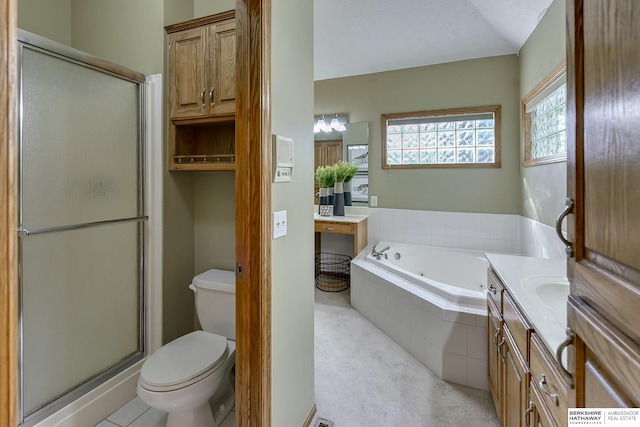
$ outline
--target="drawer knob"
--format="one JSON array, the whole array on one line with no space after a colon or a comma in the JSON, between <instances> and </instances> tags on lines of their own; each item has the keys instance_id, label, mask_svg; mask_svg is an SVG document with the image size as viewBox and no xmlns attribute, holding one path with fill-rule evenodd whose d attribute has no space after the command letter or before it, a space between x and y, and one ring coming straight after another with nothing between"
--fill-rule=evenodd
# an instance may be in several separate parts
<instances>
[{"instance_id":1,"label":"drawer knob","mask_svg":"<svg viewBox=\"0 0 640 427\"><path fill-rule=\"evenodd\" d=\"M547 387L547 383L545 374L541 374L541 379L538 384L542 392L551 398L553 402L556 407L558 404L558 395L554 393L551 392Z\"/></svg>"}]
</instances>

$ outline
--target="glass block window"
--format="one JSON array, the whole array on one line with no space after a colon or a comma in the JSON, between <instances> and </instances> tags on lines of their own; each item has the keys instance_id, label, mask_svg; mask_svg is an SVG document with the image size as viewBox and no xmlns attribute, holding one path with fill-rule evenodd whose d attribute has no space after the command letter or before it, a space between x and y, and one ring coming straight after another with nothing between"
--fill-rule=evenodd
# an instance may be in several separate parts
<instances>
[{"instance_id":1,"label":"glass block window","mask_svg":"<svg viewBox=\"0 0 640 427\"><path fill-rule=\"evenodd\" d=\"M563 63L522 100L523 156L523 163L524 167L562 161L566 160L567 141L566 136L566 104L567 100L566 77L566 67Z\"/></svg>"},{"instance_id":2,"label":"glass block window","mask_svg":"<svg viewBox=\"0 0 640 427\"><path fill-rule=\"evenodd\" d=\"M479 107L407 113L382 114L383 168L475 167L500 167L500 106Z\"/></svg>"}]
</instances>

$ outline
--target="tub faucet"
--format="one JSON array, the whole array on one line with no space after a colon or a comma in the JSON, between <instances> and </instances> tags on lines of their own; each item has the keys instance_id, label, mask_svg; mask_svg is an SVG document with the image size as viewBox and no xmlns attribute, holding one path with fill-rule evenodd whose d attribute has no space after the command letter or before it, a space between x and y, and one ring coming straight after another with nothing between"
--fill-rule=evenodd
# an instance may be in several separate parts
<instances>
[{"instance_id":1,"label":"tub faucet","mask_svg":"<svg viewBox=\"0 0 640 427\"><path fill-rule=\"evenodd\" d=\"M388 255L383 253L391 248L388 246L384 248L379 251L376 250L376 246L375 244L372 250L371 255L377 259L377 260L381 260L381 258L383 255L386 260Z\"/></svg>"}]
</instances>

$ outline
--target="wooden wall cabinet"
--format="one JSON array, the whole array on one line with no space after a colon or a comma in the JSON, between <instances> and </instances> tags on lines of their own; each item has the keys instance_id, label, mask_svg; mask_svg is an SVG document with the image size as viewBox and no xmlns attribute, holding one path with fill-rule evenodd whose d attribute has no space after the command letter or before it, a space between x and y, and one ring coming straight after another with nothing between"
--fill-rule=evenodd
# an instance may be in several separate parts
<instances>
[{"instance_id":1,"label":"wooden wall cabinet","mask_svg":"<svg viewBox=\"0 0 640 427\"><path fill-rule=\"evenodd\" d=\"M169 170L235 170L235 92L236 54L235 11L231 11L165 27L167 33L168 51L169 137Z\"/></svg>"},{"instance_id":2,"label":"wooden wall cabinet","mask_svg":"<svg viewBox=\"0 0 640 427\"><path fill-rule=\"evenodd\" d=\"M608 2L567 0L568 57L567 82L568 197L575 203L567 227L574 255L568 262L568 274L571 282L568 309L568 324L574 335L573 355L570 366L575 382L576 407L640 407L640 279L640 145L637 140L640 130L640 122L629 118L640 115L640 88L637 71L640 67L640 34L637 30L640 14L635 0L619 0Z\"/></svg>"}]
</instances>

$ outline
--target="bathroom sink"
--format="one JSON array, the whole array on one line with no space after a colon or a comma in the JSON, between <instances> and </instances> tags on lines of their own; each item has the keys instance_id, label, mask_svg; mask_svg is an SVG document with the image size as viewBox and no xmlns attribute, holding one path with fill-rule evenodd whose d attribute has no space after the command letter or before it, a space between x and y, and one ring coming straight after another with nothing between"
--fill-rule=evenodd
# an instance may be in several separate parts
<instances>
[{"instance_id":1,"label":"bathroom sink","mask_svg":"<svg viewBox=\"0 0 640 427\"><path fill-rule=\"evenodd\" d=\"M569 282L567 278L563 276L530 276L523 279L520 284L523 288L524 292L530 297L549 305L550 307L554 307L560 304L565 304L569 291Z\"/></svg>"},{"instance_id":2,"label":"bathroom sink","mask_svg":"<svg viewBox=\"0 0 640 427\"><path fill-rule=\"evenodd\" d=\"M569 283L559 282L550 282L546 283L541 283L535 287L535 293L545 302L549 304L553 304L559 301L565 301L569 293Z\"/></svg>"}]
</instances>

